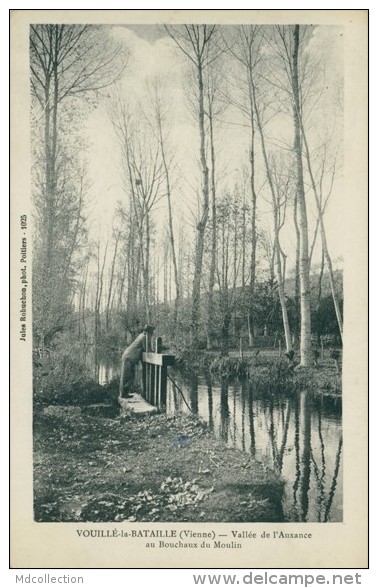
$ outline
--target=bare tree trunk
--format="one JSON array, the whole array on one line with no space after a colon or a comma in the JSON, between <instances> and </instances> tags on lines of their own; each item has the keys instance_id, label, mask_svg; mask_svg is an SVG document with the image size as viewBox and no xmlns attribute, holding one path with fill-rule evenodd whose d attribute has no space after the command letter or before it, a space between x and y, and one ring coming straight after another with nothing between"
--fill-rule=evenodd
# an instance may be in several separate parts
<instances>
[{"instance_id":1,"label":"bare tree trunk","mask_svg":"<svg viewBox=\"0 0 378 588\"><path fill-rule=\"evenodd\" d=\"M80 290L79 306L78 313L78 337L79 341L85 340L86 338L85 310L86 306L86 291L88 274L89 262L88 258L85 267L85 269L82 274Z\"/></svg>"},{"instance_id":2,"label":"bare tree trunk","mask_svg":"<svg viewBox=\"0 0 378 588\"><path fill-rule=\"evenodd\" d=\"M288 316L284 284L284 278L281 261L281 249L279 239L279 228L277 220L278 211L277 210L277 203L275 203L274 217L275 239L276 273L278 288L279 298L281 307L284 330L285 336L286 350L290 351L292 347L292 342L289 323Z\"/></svg>"},{"instance_id":3,"label":"bare tree trunk","mask_svg":"<svg viewBox=\"0 0 378 588\"><path fill-rule=\"evenodd\" d=\"M121 309L123 295L125 286L126 278L126 277L128 273L128 258L126 255L122 268L122 273L120 277L120 280L118 292L118 299L116 308L119 310ZM128 289L127 292L128 294Z\"/></svg>"},{"instance_id":4,"label":"bare tree trunk","mask_svg":"<svg viewBox=\"0 0 378 588\"><path fill-rule=\"evenodd\" d=\"M102 259L101 271L100 268L100 245L98 241L98 245L97 280L96 294L95 309L95 347L97 352L98 341L101 331L101 321L100 317L101 305L101 301L103 289L103 282L104 270L106 261L108 245L108 240L107 240L105 248L103 260Z\"/></svg>"},{"instance_id":5,"label":"bare tree trunk","mask_svg":"<svg viewBox=\"0 0 378 588\"><path fill-rule=\"evenodd\" d=\"M141 253L139 244L137 241L136 231L133 222L133 218L132 216L130 225L128 242L127 247L127 261L126 259L127 267L127 302L126 307L129 313L131 312L137 307L141 268Z\"/></svg>"},{"instance_id":6,"label":"bare tree trunk","mask_svg":"<svg viewBox=\"0 0 378 588\"><path fill-rule=\"evenodd\" d=\"M198 85L196 89L198 93L198 125L200 141L200 147L199 151L202 180L202 197L200 217L197 227L194 273L192 292L191 331L191 347L198 347L201 292L201 286L205 233L209 210L209 171L206 158L205 139L206 135L205 128L204 87L204 72L217 58L221 52L212 41L213 36L216 35L216 25L185 25L181 27L171 27L165 26L166 31L193 66L197 77Z\"/></svg>"},{"instance_id":7,"label":"bare tree trunk","mask_svg":"<svg viewBox=\"0 0 378 588\"><path fill-rule=\"evenodd\" d=\"M146 317L147 323L150 323L150 221L148 213L145 218L146 234L146 238L145 251L142 250L143 258L143 273L144 279L143 290L145 306Z\"/></svg>"},{"instance_id":8,"label":"bare tree trunk","mask_svg":"<svg viewBox=\"0 0 378 588\"><path fill-rule=\"evenodd\" d=\"M226 312L223 318L221 329L221 354L222 356L226 356L228 355L229 343L229 328L231 320L231 314L228 312Z\"/></svg>"},{"instance_id":9,"label":"bare tree trunk","mask_svg":"<svg viewBox=\"0 0 378 588\"><path fill-rule=\"evenodd\" d=\"M168 303L168 253L166 245L164 248L163 269L163 298L165 307Z\"/></svg>"},{"instance_id":10,"label":"bare tree trunk","mask_svg":"<svg viewBox=\"0 0 378 588\"><path fill-rule=\"evenodd\" d=\"M99 327L98 307L98 303L100 287L100 243L98 239L97 246L97 262L96 285L96 289L94 305L94 336L95 354L97 347L97 342Z\"/></svg>"},{"instance_id":11,"label":"bare tree trunk","mask_svg":"<svg viewBox=\"0 0 378 588\"><path fill-rule=\"evenodd\" d=\"M253 91L254 85L252 73L252 56L250 56L249 79L249 91L250 113L250 130L251 134L250 155L250 176L251 198L252 211L251 214L251 259L250 292L250 306L248 319L249 333L249 346L254 347L254 305L255 287L256 265L257 234L256 227L257 194L255 184L255 131L254 108Z\"/></svg>"},{"instance_id":12,"label":"bare tree trunk","mask_svg":"<svg viewBox=\"0 0 378 588\"><path fill-rule=\"evenodd\" d=\"M209 170L207 165L205 145L204 98L203 72L201 63L199 61L198 66L198 89L199 93L198 114L198 119L200 139L200 160L202 175L202 212L200 220L197 226L197 234L195 258L194 275L192 293L192 347L198 347L199 329L200 301L203 256L205 237L205 233L209 210Z\"/></svg>"},{"instance_id":13,"label":"bare tree trunk","mask_svg":"<svg viewBox=\"0 0 378 588\"><path fill-rule=\"evenodd\" d=\"M168 208L168 217L169 237L171 250L171 254L174 273L175 288L176 294L175 298L174 315L173 319L174 325L174 330L176 331L179 304L180 300L180 287L178 273L176 250L175 244L172 209L171 192L171 185L169 169L165 151L162 124L162 119L160 109L160 103L158 102L158 98L156 95L156 112L158 124L159 140L162 159L165 177Z\"/></svg>"},{"instance_id":14,"label":"bare tree trunk","mask_svg":"<svg viewBox=\"0 0 378 588\"><path fill-rule=\"evenodd\" d=\"M241 280L242 300L243 318L247 306L247 302L246 295L247 295L246 288L246 210L245 199L243 203L242 222L242 237L241 241L242 253L242 275ZM248 328L248 333L251 326L249 320L249 311L247 314ZM249 300L248 302L248 310L249 308Z\"/></svg>"},{"instance_id":15,"label":"bare tree trunk","mask_svg":"<svg viewBox=\"0 0 378 588\"><path fill-rule=\"evenodd\" d=\"M84 206L84 170L80 179L79 199L77 207L77 211L75 221L75 225L71 239L71 245L68 253L67 258L63 272L63 279L66 279L71 268L71 264L74 253L77 248L77 244L82 214Z\"/></svg>"},{"instance_id":16,"label":"bare tree trunk","mask_svg":"<svg viewBox=\"0 0 378 588\"><path fill-rule=\"evenodd\" d=\"M296 237L296 250L295 273L295 292L294 296L295 300L295 337L296 341L300 332L300 234L298 222L298 203L297 192L295 193L294 208L294 222Z\"/></svg>"},{"instance_id":17,"label":"bare tree trunk","mask_svg":"<svg viewBox=\"0 0 378 588\"><path fill-rule=\"evenodd\" d=\"M82 314L81 318L83 325L83 338L86 343L87 337L87 333L86 318L85 314L86 308L87 288L87 284L89 265L89 259L88 259L86 267L85 276L83 285L82 302Z\"/></svg>"},{"instance_id":18,"label":"bare tree trunk","mask_svg":"<svg viewBox=\"0 0 378 588\"><path fill-rule=\"evenodd\" d=\"M275 256L276 274L277 278L280 303L282 312L284 330L285 334L286 347L288 352L292 347L292 343L289 324L284 287L284 278L281 261L281 249L279 241L279 235L280 225L279 216L280 212L279 210L280 204L276 195L276 192L268 158L265 142L265 138L259 111L255 102L255 108L257 123L260 135L264 162L265 166L266 174L271 194L273 211L274 225L274 241L273 262L274 264L274 254ZM255 92L253 89L255 100Z\"/></svg>"},{"instance_id":19,"label":"bare tree trunk","mask_svg":"<svg viewBox=\"0 0 378 588\"><path fill-rule=\"evenodd\" d=\"M322 284L324 269L324 264L325 258L324 251L322 248L322 254L320 270L318 280L318 292L317 301L318 319L319 321L320 311L321 302L322 290ZM317 329L317 336L318 344L320 347L321 343L321 335L319 331L319 326Z\"/></svg>"},{"instance_id":20,"label":"bare tree trunk","mask_svg":"<svg viewBox=\"0 0 378 588\"><path fill-rule=\"evenodd\" d=\"M330 283L332 296L340 334L341 341L343 338L343 327L341 314L337 298L336 291L332 261L329 254L323 217L324 213L322 209L322 204L317 188L312 169L309 149L305 133L302 118L301 121L301 126L303 141L305 148L306 156L311 183L316 203L318 214L318 220L320 228L323 252L326 260L329 274Z\"/></svg>"},{"instance_id":21,"label":"bare tree trunk","mask_svg":"<svg viewBox=\"0 0 378 588\"><path fill-rule=\"evenodd\" d=\"M221 330L221 355L228 355L228 332L231 315L229 305L228 268L229 270L229 243L228 228L227 224L228 220L228 214L225 215L224 210L219 218L220 226L220 235L219 233L221 254L218 258L218 262L220 266L218 269L219 303L222 317Z\"/></svg>"},{"instance_id":22,"label":"bare tree trunk","mask_svg":"<svg viewBox=\"0 0 378 588\"><path fill-rule=\"evenodd\" d=\"M110 279L108 294L106 307L105 318L105 327L107 331L109 327L110 311L110 305L112 297L113 284L114 278L115 263L116 261L118 247L120 236L118 232L115 236L115 246L114 253L112 261Z\"/></svg>"},{"instance_id":23,"label":"bare tree trunk","mask_svg":"<svg viewBox=\"0 0 378 588\"><path fill-rule=\"evenodd\" d=\"M294 152L296 161L297 175L297 191L300 235L300 288L301 310L301 365L307 367L311 365L312 361L311 336L310 290L309 262L308 239L308 228L303 173L301 130L301 115L298 67L299 39L299 25L295 25L293 33L294 46L293 51L292 85L293 95L294 144Z\"/></svg>"},{"instance_id":24,"label":"bare tree trunk","mask_svg":"<svg viewBox=\"0 0 378 588\"><path fill-rule=\"evenodd\" d=\"M254 72L260 58L260 44L261 40L260 27L254 26L241 25L236 28L236 36L230 44L224 38L224 42L230 54L242 65L245 75L245 86L242 90L248 98L248 106L239 103L235 105L247 116L250 134L249 160L250 164L251 217L251 245L250 278L248 309L248 317L247 315L248 326L249 346L253 348L254 342L254 306L256 271L256 260L257 238L256 221L257 201L255 165L255 116L254 112L255 108L254 101L255 88Z\"/></svg>"},{"instance_id":25,"label":"bare tree trunk","mask_svg":"<svg viewBox=\"0 0 378 588\"><path fill-rule=\"evenodd\" d=\"M214 296L215 274L217 238L216 213L216 195L215 172L215 156L212 106L211 101L209 96L208 113L209 120L210 142L211 170L211 193L212 197L211 206L212 216L211 235L211 255L209 279L209 283L207 317L207 349L211 349L213 345L212 334L214 319Z\"/></svg>"}]
</instances>

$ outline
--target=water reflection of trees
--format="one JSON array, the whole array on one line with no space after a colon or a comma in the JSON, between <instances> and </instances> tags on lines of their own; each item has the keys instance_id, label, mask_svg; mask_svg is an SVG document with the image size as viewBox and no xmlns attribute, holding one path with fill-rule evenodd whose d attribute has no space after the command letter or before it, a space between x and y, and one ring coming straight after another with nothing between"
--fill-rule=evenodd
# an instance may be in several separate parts
<instances>
[{"instance_id":1,"label":"water reflection of trees","mask_svg":"<svg viewBox=\"0 0 378 588\"><path fill-rule=\"evenodd\" d=\"M221 439L228 443L228 438L230 418L230 413L228 405L228 384L227 380L223 379L221 381L220 411L220 433Z\"/></svg>"},{"instance_id":2,"label":"water reflection of trees","mask_svg":"<svg viewBox=\"0 0 378 588\"><path fill-rule=\"evenodd\" d=\"M113 379L119 375L121 360L121 353L118 354L113 351L100 350L94 345L83 345L81 351L81 358L88 367L89 372L100 385L104 385L108 383Z\"/></svg>"},{"instance_id":3,"label":"water reflection of trees","mask_svg":"<svg viewBox=\"0 0 378 588\"><path fill-rule=\"evenodd\" d=\"M198 413L198 376L195 374L193 374L190 379L189 382L189 394L190 408L192 413L197 415Z\"/></svg>"},{"instance_id":4,"label":"water reflection of trees","mask_svg":"<svg viewBox=\"0 0 378 588\"><path fill-rule=\"evenodd\" d=\"M333 469L330 458L326 459L324 438L322 429L323 421L320 406L315 414L311 396L306 390L296 396L287 400L285 409L282 405L274 409L275 398L270 399L266 406L265 415L273 465L278 472L282 473L283 466L286 453L290 453L291 449L288 444L290 424L292 420L292 411L294 415L293 421L294 429L294 480L291 487L288 480L286 490L287 494L291 494L291 518L297 521L303 521L314 520L314 515L319 522L325 522L330 520L330 515L337 484L341 461L342 438L340 430L336 451L335 463ZM315 503L310 507L310 492L316 495ZM313 447L320 453L320 464L318 465ZM331 481L328 493L326 491L326 479Z\"/></svg>"},{"instance_id":5,"label":"water reflection of trees","mask_svg":"<svg viewBox=\"0 0 378 588\"><path fill-rule=\"evenodd\" d=\"M331 487L328 500L326 504L324 519L325 522L329 520L330 513L332 504L334 497L338 478L341 461L342 437L340 436L337 453L336 454L336 458L334 472L332 479Z\"/></svg>"},{"instance_id":6,"label":"water reflection of trees","mask_svg":"<svg viewBox=\"0 0 378 588\"><path fill-rule=\"evenodd\" d=\"M308 521L310 480L311 472L311 416L310 397L308 391L302 391L297 399L300 405L300 440L302 452L301 453L301 476L299 488L300 498L300 521Z\"/></svg>"},{"instance_id":7,"label":"water reflection of trees","mask_svg":"<svg viewBox=\"0 0 378 588\"><path fill-rule=\"evenodd\" d=\"M286 493L292 497L287 500L292 504L290 518L299 521L317 520L321 522L329 521L337 484L341 462L342 439L341 430L336 445L335 463L331 462L331 458L326 459L325 445L323 433L324 422L320 404L315 411L311 396L306 390L297 395L285 400L286 406L279 406L274 411L274 398L269 400L265 413L267 421L268 438L270 442L273 465L278 472L282 473L285 455L292 452L288 444L289 437L293 437L294 453L295 457L293 470L294 476L292 486L287 480ZM320 456L319 465L315 456L314 446ZM312 505L310 499L310 492L315 498ZM326 483L327 479L330 484L328 492L326 490ZM289 434L291 426L294 430L294 436Z\"/></svg>"},{"instance_id":8,"label":"water reflection of trees","mask_svg":"<svg viewBox=\"0 0 378 588\"><path fill-rule=\"evenodd\" d=\"M271 466L286 479L286 501L290 506L289 519L303 522L311 520L326 522L332 519L332 507L336 492L341 465L342 443L341 430L335 432L340 436L328 447L328 456L326 452L323 429L324 423L322 408L319 402L314 404L312 395L306 391L290 397L271 396L258 398L247 382L242 382L239 386L234 383L230 386L226 381L222 381L220 387L220 436L225 442L234 444L245 451L248 447L251 455L256 456L257 452L264 453L264 446L268 450ZM333 462L331 449L335 446L336 452ZM249 434L249 445L245 440ZM261 419L265 425L261 429Z\"/></svg>"}]
</instances>

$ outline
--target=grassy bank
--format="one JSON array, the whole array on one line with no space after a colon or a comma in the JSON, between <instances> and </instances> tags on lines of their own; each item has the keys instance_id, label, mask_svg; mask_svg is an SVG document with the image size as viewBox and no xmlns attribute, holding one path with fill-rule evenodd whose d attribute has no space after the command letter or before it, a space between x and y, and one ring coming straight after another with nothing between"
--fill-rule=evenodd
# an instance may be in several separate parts
<instances>
[{"instance_id":1,"label":"grassy bank","mask_svg":"<svg viewBox=\"0 0 378 588\"><path fill-rule=\"evenodd\" d=\"M36 412L34 423L34 465L35 517L37 521L137 521L202 521L265 522L282 520L281 497L284 483L272 472L246 454L218 442L204 425L195 418L182 416L169 419L163 414L143 417L110 418L103 407L51 406Z\"/></svg>"},{"instance_id":2,"label":"grassy bank","mask_svg":"<svg viewBox=\"0 0 378 588\"><path fill-rule=\"evenodd\" d=\"M183 355L178 357L176 364L181 371L190 375L194 371L201 373L208 373L210 377L231 379L238 378L247 378L255 390L266 393L294 393L305 389L317 394L327 394L336 395L341 394L342 386L341 368L337 369L335 362L329 356L318 360L317 365L306 368L301 368L297 359L291 364L284 356L270 350L264 350L260 352L246 351L241 359L238 352L230 351L229 356L222 356L214 352L200 351L190 352L187 356Z\"/></svg>"}]
</instances>

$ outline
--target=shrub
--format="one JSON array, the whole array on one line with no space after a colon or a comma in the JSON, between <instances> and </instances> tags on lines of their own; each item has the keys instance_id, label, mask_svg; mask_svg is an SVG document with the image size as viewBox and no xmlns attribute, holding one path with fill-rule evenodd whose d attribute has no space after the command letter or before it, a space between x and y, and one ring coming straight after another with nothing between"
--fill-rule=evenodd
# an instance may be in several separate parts
<instances>
[{"instance_id":1,"label":"shrub","mask_svg":"<svg viewBox=\"0 0 378 588\"><path fill-rule=\"evenodd\" d=\"M96 380L90 374L87 364L81 359L77 350L74 346L70 348L63 346L50 351L42 364L34 366L34 388L33 393L36 406L50 404L83 405L98 402L115 401L118 395L118 385L116 379L105 386L100 386Z\"/></svg>"},{"instance_id":2,"label":"shrub","mask_svg":"<svg viewBox=\"0 0 378 588\"><path fill-rule=\"evenodd\" d=\"M294 374L287 361L282 359L271 359L262 366L255 366L249 369L249 378L251 383L258 391L271 393L293 391L296 389L294 381Z\"/></svg>"},{"instance_id":3,"label":"shrub","mask_svg":"<svg viewBox=\"0 0 378 588\"><path fill-rule=\"evenodd\" d=\"M192 374L196 372L203 371L208 371L213 358L212 356L202 351L194 350L186 348L179 348L174 350L175 356L175 366L184 373L188 373Z\"/></svg>"},{"instance_id":4,"label":"shrub","mask_svg":"<svg viewBox=\"0 0 378 588\"><path fill-rule=\"evenodd\" d=\"M225 378L239 378L246 377L248 371L249 365L247 361L238 357L217 357L213 359L210 365L210 373L214 376Z\"/></svg>"}]
</instances>

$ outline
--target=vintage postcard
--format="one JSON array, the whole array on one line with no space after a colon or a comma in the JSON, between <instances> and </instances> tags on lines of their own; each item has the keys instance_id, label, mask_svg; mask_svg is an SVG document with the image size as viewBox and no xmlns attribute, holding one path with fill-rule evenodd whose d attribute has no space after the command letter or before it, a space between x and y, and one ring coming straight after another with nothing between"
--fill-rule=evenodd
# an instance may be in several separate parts
<instances>
[{"instance_id":1,"label":"vintage postcard","mask_svg":"<svg viewBox=\"0 0 378 588\"><path fill-rule=\"evenodd\" d=\"M367 566L367 402L367 10L14 10L11 17L11 565L16 568L363 568Z\"/></svg>"}]
</instances>

